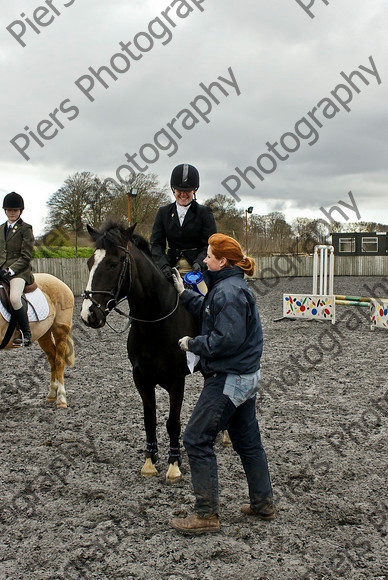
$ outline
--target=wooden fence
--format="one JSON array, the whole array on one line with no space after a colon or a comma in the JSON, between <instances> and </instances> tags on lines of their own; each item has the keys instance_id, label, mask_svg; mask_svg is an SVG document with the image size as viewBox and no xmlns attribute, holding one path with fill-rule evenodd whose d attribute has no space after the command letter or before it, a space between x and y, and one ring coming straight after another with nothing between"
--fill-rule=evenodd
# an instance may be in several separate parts
<instances>
[{"instance_id":1,"label":"wooden fence","mask_svg":"<svg viewBox=\"0 0 388 580\"><path fill-rule=\"evenodd\" d=\"M35 272L45 272L53 275L65 282L72 290L75 296L80 296L83 292L85 290L88 279L87 258L37 258L32 261L32 267Z\"/></svg>"},{"instance_id":2,"label":"wooden fence","mask_svg":"<svg viewBox=\"0 0 388 580\"><path fill-rule=\"evenodd\" d=\"M313 256L297 255L299 256L273 256L256 258L256 278L268 278L292 276L303 277L312 277L313 273ZM336 276L388 276L388 256L335 256L335 260L334 271Z\"/></svg>"},{"instance_id":3,"label":"wooden fence","mask_svg":"<svg viewBox=\"0 0 388 580\"><path fill-rule=\"evenodd\" d=\"M72 290L77 297L85 290L88 279L88 270L85 258L39 258L32 261L34 272L47 272L63 280ZM296 276L301 277L312 277L313 271L313 256L297 255L299 256L280 256L256 257L256 272L255 277L259 279ZM335 256L335 275L344 276L388 276L388 256L351 256L341 257Z\"/></svg>"}]
</instances>

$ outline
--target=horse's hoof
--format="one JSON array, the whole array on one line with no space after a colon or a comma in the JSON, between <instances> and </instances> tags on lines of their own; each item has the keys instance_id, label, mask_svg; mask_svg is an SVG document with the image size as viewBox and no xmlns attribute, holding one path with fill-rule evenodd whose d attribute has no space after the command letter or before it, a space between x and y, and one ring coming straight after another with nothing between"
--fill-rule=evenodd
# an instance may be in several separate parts
<instances>
[{"instance_id":1,"label":"horse's hoof","mask_svg":"<svg viewBox=\"0 0 388 580\"><path fill-rule=\"evenodd\" d=\"M47 403L54 403L56 402L56 398L51 398L47 397L46 400Z\"/></svg>"},{"instance_id":2,"label":"horse's hoof","mask_svg":"<svg viewBox=\"0 0 388 580\"><path fill-rule=\"evenodd\" d=\"M141 473L142 477L148 478L157 475L158 472L157 471L155 467L153 470L146 470L143 468L142 467Z\"/></svg>"},{"instance_id":3,"label":"horse's hoof","mask_svg":"<svg viewBox=\"0 0 388 580\"><path fill-rule=\"evenodd\" d=\"M174 464L170 464L168 470L166 474L166 483L173 483L180 479L182 476L181 472L179 468L178 462L174 462Z\"/></svg>"},{"instance_id":4,"label":"horse's hoof","mask_svg":"<svg viewBox=\"0 0 388 580\"><path fill-rule=\"evenodd\" d=\"M182 474L178 475L174 477L168 477L166 473L166 483L170 483L172 484L176 482L182 478Z\"/></svg>"},{"instance_id":5,"label":"horse's hoof","mask_svg":"<svg viewBox=\"0 0 388 580\"><path fill-rule=\"evenodd\" d=\"M62 409L67 408L67 404L65 403L58 403L56 406L57 409Z\"/></svg>"},{"instance_id":6,"label":"horse's hoof","mask_svg":"<svg viewBox=\"0 0 388 580\"><path fill-rule=\"evenodd\" d=\"M152 477L158 474L157 470L155 466L152 462L150 458L147 458L145 463L142 469L141 470L141 475L144 477Z\"/></svg>"}]
</instances>

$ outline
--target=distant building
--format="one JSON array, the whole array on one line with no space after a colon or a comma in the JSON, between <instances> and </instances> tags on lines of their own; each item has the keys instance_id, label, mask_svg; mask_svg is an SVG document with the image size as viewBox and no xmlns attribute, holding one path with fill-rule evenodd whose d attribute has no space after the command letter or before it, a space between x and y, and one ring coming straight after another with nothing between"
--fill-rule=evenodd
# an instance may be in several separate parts
<instances>
[{"instance_id":1,"label":"distant building","mask_svg":"<svg viewBox=\"0 0 388 580\"><path fill-rule=\"evenodd\" d=\"M341 233L332 233L332 244L334 248L334 254L340 256L346 256L355 255L359 256L366 255L388 255L388 234L385 232L343 232Z\"/></svg>"}]
</instances>

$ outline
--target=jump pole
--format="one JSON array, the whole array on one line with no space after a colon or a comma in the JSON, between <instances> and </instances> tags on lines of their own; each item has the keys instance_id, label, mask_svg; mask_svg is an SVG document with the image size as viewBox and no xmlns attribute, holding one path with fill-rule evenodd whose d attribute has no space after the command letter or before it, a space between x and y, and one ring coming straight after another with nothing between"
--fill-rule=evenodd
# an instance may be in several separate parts
<instances>
[{"instance_id":1,"label":"jump pole","mask_svg":"<svg viewBox=\"0 0 388 580\"><path fill-rule=\"evenodd\" d=\"M335 295L335 303L337 304L351 306L370 307L370 303L371 299L370 297L350 296L342 295Z\"/></svg>"},{"instance_id":2,"label":"jump pole","mask_svg":"<svg viewBox=\"0 0 388 580\"><path fill-rule=\"evenodd\" d=\"M369 321L369 329L373 330L377 327L388 331L388 299L378 299L370 297L337 295L335 297L335 303L350 306L368 307L370 312Z\"/></svg>"}]
</instances>

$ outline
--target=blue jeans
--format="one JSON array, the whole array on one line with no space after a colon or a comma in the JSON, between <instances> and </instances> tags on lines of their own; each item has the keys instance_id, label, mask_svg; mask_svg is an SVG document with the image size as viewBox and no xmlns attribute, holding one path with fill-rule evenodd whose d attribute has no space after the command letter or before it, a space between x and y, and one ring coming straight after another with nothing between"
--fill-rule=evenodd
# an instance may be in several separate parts
<instances>
[{"instance_id":1,"label":"blue jeans","mask_svg":"<svg viewBox=\"0 0 388 580\"><path fill-rule=\"evenodd\" d=\"M188 423L183 436L183 443L188 455L191 471L192 482L196 499L195 510L198 515L204 517L219 512L219 502L217 460L213 449L215 440L219 431L227 429L234 449L240 457L248 482L251 509L260 509L263 500L272 499L272 491L266 456L262 443L255 409L256 395L251 396L237 407L232 401L228 395L224 394L225 382L228 375L222 373L218 373L206 380L203 389Z\"/></svg>"}]
</instances>

